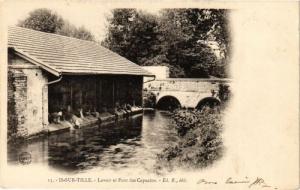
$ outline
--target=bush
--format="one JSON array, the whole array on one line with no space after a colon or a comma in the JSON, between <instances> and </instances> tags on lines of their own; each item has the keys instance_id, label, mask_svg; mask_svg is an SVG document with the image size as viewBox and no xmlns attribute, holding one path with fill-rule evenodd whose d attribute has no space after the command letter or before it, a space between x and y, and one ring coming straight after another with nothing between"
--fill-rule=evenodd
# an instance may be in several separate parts
<instances>
[{"instance_id":1,"label":"bush","mask_svg":"<svg viewBox=\"0 0 300 190\"><path fill-rule=\"evenodd\" d=\"M156 95L154 93L146 91L144 91L143 103L144 107L151 108L155 108L156 100Z\"/></svg>"},{"instance_id":2,"label":"bush","mask_svg":"<svg viewBox=\"0 0 300 190\"><path fill-rule=\"evenodd\" d=\"M206 167L210 165L222 156L223 149L223 145L221 137L222 125L221 119L222 114L212 109L206 109L202 112L194 110L179 110L175 112L173 116L173 129L176 130L179 137L177 142L170 146L165 148L162 153L158 155L158 161L157 165L160 168L168 166L167 167L172 170L176 166L186 168L201 168Z\"/></svg>"},{"instance_id":3,"label":"bush","mask_svg":"<svg viewBox=\"0 0 300 190\"><path fill-rule=\"evenodd\" d=\"M228 102L226 101L230 100L231 93L230 88L228 84L221 84L223 83L219 84L219 91L218 96L222 102Z\"/></svg>"}]
</instances>

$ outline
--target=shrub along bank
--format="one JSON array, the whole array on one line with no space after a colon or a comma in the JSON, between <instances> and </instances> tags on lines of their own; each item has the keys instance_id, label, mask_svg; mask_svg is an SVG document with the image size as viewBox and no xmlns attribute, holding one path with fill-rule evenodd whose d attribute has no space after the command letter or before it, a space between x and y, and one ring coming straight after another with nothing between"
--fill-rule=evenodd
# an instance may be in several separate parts
<instances>
[{"instance_id":1,"label":"shrub along bank","mask_svg":"<svg viewBox=\"0 0 300 190\"><path fill-rule=\"evenodd\" d=\"M201 111L193 110L179 110L175 111L172 117L173 119L173 130L176 130L178 137L176 142L163 150L163 152L158 155L158 160L156 169L168 168L167 169L172 171L175 167L186 168L203 168L208 166L218 159L222 156L223 149L223 145L221 137L222 125L222 113L217 109L209 109L209 108Z\"/></svg>"},{"instance_id":2,"label":"shrub along bank","mask_svg":"<svg viewBox=\"0 0 300 190\"><path fill-rule=\"evenodd\" d=\"M143 106L146 108L155 108L156 100L156 95L152 92L145 90L144 89L143 96Z\"/></svg>"}]
</instances>

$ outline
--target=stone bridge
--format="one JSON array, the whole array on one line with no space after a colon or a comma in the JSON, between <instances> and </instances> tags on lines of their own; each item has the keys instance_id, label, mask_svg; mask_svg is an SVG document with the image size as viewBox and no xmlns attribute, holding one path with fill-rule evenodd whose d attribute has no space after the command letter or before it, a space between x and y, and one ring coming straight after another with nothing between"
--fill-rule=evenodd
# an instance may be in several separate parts
<instances>
[{"instance_id":1,"label":"stone bridge","mask_svg":"<svg viewBox=\"0 0 300 190\"><path fill-rule=\"evenodd\" d=\"M195 108L199 108L204 105L213 105L220 104L221 101L218 96L219 88L219 84L225 84L229 85L230 81L229 79L212 79L178 78L167 78L165 79L160 79L149 82L144 82L144 88L148 91L153 92L156 96L156 107L164 109L170 109L176 107Z\"/></svg>"}]
</instances>

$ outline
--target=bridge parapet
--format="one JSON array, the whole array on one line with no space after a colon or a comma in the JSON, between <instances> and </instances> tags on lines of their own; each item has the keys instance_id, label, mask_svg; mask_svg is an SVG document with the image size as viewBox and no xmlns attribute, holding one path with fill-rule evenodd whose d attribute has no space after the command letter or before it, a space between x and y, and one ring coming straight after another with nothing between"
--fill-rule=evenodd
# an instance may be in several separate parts
<instances>
[{"instance_id":1,"label":"bridge parapet","mask_svg":"<svg viewBox=\"0 0 300 190\"><path fill-rule=\"evenodd\" d=\"M159 80L155 80L148 83L145 83L144 87L148 90L155 91L176 91L197 92L205 92L213 90L211 89L217 90L220 83L227 84L225 83L230 83L230 79L196 79L176 78L167 78L169 79Z\"/></svg>"}]
</instances>

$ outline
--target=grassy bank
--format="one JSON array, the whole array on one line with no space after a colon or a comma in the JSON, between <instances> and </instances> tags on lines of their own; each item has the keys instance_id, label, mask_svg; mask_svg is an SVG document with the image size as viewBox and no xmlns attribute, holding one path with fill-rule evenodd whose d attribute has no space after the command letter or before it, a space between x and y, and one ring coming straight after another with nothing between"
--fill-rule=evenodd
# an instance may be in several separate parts
<instances>
[{"instance_id":1,"label":"grassy bank","mask_svg":"<svg viewBox=\"0 0 300 190\"><path fill-rule=\"evenodd\" d=\"M170 130L175 130L178 135L177 141L165 148L162 153L158 154L158 159L156 167L157 171L161 171L163 169L167 169L170 171L176 168L192 169L203 168L209 166L221 157L223 152L223 145L221 137L222 125L222 114L219 110L213 109L204 109L203 111L189 110L179 110L174 112L172 116L173 122L172 129Z\"/></svg>"}]
</instances>

